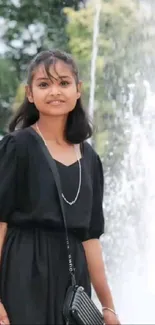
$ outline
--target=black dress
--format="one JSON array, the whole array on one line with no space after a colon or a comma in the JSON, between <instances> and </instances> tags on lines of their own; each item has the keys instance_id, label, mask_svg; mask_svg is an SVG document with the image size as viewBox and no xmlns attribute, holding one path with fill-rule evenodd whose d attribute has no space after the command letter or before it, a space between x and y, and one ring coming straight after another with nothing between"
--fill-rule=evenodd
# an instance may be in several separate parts
<instances>
[{"instance_id":1,"label":"black dress","mask_svg":"<svg viewBox=\"0 0 155 325\"><path fill-rule=\"evenodd\" d=\"M0 295L9 317L11 324L38 324L42 325L49 324L64 324L62 309L66 291L70 283L67 254L60 204L53 175L39 144L42 140L32 128L27 128L5 136L0 142L0 222L7 222L8 228L2 252L0 275ZM78 284L84 286L87 293L91 296L91 287L84 250L81 242L93 238L99 238L103 231L104 223L102 207L103 185L103 177L101 161L89 144L84 143L81 161L82 171L82 183L79 197L75 204L71 206L65 203L66 215L73 261L76 269L76 279ZM79 174L77 162L67 167L57 161L63 192L68 200L74 200L77 191Z\"/></svg>"}]
</instances>

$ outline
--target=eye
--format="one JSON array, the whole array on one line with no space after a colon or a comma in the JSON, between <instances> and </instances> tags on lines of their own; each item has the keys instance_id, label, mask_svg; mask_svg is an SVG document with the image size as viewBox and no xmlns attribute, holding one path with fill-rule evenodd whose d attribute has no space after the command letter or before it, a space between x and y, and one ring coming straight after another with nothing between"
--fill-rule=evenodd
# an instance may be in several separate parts
<instances>
[{"instance_id":1,"label":"eye","mask_svg":"<svg viewBox=\"0 0 155 325\"><path fill-rule=\"evenodd\" d=\"M47 88L48 84L49 83L43 82L42 81L39 85L40 88Z\"/></svg>"},{"instance_id":2,"label":"eye","mask_svg":"<svg viewBox=\"0 0 155 325\"><path fill-rule=\"evenodd\" d=\"M69 82L67 81L61 81L61 85L64 86L70 85L69 84Z\"/></svg>"}]
</instances>

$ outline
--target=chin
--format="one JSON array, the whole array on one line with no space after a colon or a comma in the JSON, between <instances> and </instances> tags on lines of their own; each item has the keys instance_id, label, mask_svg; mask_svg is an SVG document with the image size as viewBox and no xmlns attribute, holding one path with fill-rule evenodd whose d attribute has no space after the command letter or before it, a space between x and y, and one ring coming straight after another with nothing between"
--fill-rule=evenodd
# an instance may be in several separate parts
<instances>
[{"instance_id":1,"label":"chin","mask_svg":"<svg viewBox=\"0 0 155 325\"><path fill-rule=\"evenodd\" d=\"M57 109L52 109L49 111L43 111L41 112L42 114L50 117L55 116L63 116L64 114L64 116L69 114L69 111L65 111L60 109L58 110L59 109L55 110Z\"/></svg>"}]
</instances>

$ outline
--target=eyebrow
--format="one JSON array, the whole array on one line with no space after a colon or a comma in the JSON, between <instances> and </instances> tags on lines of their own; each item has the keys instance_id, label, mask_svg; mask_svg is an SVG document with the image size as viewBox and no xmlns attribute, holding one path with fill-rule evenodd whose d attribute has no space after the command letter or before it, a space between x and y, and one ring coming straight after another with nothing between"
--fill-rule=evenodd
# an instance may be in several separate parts
<instances>
[{"instance_id":1,"label":"eyebrow","mask_svg":"<svg viewBox=\"0 0 155 325\"><path fill-rule=\"evenodd\" d=\"M51 78L45 77L40 77L35 80L48 80ZM67 78L71 79L71 77L69 76L59 76L58 79L62 79ZM54 79L56 79L55 77Z\"/></svg>"}]
</instances>

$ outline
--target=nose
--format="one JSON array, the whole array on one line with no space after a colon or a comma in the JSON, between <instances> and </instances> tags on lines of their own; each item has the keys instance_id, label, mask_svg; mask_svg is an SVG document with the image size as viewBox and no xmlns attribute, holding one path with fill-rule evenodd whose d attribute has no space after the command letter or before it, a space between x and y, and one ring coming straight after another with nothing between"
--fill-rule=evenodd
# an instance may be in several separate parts
<instances>
[{"instance_id":1,"label":"nose","mask_svg":"<svg viewBox=\"0 0 155 325\"><path fill-rule=\"evenodd\" d=\"M50 95L53 96L60 95L61 94L60 87L58 85L52 84L50 88Z\"/></svg>"}]
</instances>

